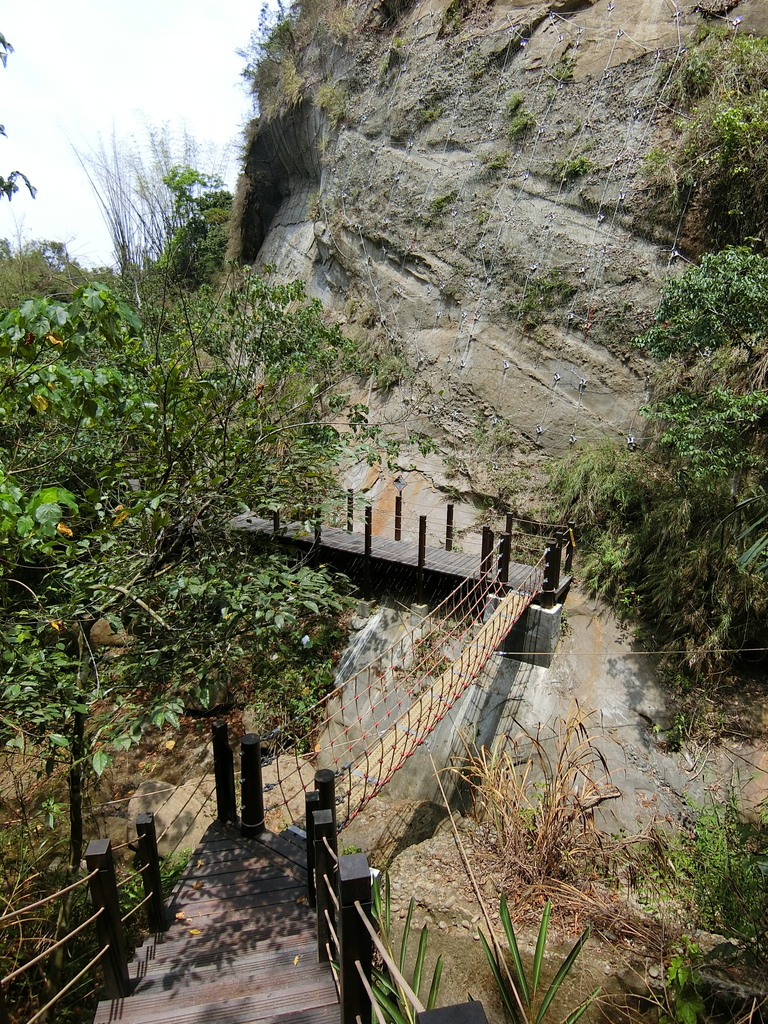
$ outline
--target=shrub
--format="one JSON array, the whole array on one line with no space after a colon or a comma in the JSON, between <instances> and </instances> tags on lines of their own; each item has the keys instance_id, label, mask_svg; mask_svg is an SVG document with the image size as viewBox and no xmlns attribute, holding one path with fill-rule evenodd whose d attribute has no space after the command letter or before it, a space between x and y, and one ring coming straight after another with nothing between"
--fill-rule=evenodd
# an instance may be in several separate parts
<instances>
[{"instance_id":1,"label":"shrub","mask_svg":"<svg viewBox=\"0 0 768 1024\"><path fill-rule=\"evenodd\" d=\"M553 177L558 180L563 181L570 181L580 177L584 176L597 170L598 165L582 154L582 155L568 157L556 162L553 167Z\"/></svg>"}]
</instances>

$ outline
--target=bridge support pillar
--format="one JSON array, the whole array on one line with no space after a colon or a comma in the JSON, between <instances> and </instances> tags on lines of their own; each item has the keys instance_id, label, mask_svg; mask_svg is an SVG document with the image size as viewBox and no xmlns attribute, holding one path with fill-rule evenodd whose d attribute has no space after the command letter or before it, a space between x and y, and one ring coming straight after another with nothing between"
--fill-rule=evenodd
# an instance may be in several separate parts
<instances>
[{"instance_id":1,"label":"bridge support pillar","mask_svg":"<svg viewBox=\"0 0 768 1024\"><path fill-rule=\"evenodd\" d=\"M562 604L557 604L550 609L532 603L504 640L500 648L500 652L519 661L543 667L549 667L558 643L561 631Z\"/></svg>"}]
</instances>

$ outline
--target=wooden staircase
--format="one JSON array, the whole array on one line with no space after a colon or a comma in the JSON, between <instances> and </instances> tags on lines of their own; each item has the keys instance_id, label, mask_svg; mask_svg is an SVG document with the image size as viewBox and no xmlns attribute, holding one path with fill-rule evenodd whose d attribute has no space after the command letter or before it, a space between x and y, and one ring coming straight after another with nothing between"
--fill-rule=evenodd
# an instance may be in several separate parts
<instances>
[{"instance_id":1,"label":"wooden staircase","mask_svg":"<svg viewBox=\"0 0 768 1024\"><path fill-rule=\"evenodd\" d=\"M280 836L265 831L256 838L244 838L236 828L216 822L209 827L176 886L168 905L169 929L151 938L137 950L130 971L133 988L131 996L100 1002L93 1024L248 1024L289 1021L304 1024L338 1023L339 1015L338 995L330 966L318 963L316 915L307 904L306 853L297 836L293 842L290 831Z\"/></svg>"}]
</instances>

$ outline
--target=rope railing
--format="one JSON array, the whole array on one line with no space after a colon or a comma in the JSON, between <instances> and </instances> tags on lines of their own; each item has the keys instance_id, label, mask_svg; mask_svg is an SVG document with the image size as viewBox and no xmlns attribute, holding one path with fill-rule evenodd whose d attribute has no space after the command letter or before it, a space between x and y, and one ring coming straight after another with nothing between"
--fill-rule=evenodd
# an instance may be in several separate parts
<instances>
[{"instance_id":1,"label":"rope railing","mask_svg":"<svg viewBox=\"0 0 768 1024\"><path fill-rule=\"evenodd\" d=\"M78 934L84 930L91 924L95 922L100 915L104 913L104 908L100 908L96 913L92 915L62 938L47 949L22 965L4 977L0 983L3 987L7 987L12 981L21 976L34 966L44 960L55 951L63 946Z\"/></svg>"},{"instance_id":2,"label":"rope railing","mask_svg":"<svg viewBox=\"0 0 768 1024\"><path fill-rule=\"evenodd\" d=\"M10 985L93 926L95 930L99 952L40 1009L26 1023L32 1024L43 1016L97 964L103 961L104 988L108 998L120 998L128 994L130 987L128 972L126 941L123 926L141 910L146 909L150 929L156 933L167 928L153 814L142 814L137 820L137 850L143 866L117 882L113 849L109 840L95 840L89 843L85 856L88 875L42 899L4 915L0 923L7 925L18 920L31 911L51 904L54 900L70 895L82 885L88 883L94 912L47 948L0 979L0 1024L8 1024L9 1018L5 997ZM141 877L145 895L123 915L119 906L119 892Z\"/></svg>"},{"instance_id":3,"label":"rope railing","mask_svg":"<svg viewBox=\"0 0 768 1024\"><path fill-rule=\"evenodd\" d=\"M4 925L8 921L45 905L74 890L80 886L90 881L94 877L95 871L91 873L52 894L33 903L19 909L3 915L0 919L0 925Z\"/></svg>"},{"instance_id":4,"label":"rope railing","mask_svg":"<svg viewBox=\"0 0 768 1024\"><path fill-rule=\"evenodd\" d=\"M564 527L548 542L544 555L512 584L507 584L503 558L509 556L509 533L503 534L497 551L490 529L485 536L481 575L463 580L444 600L380 653L351 675L342 674L342 682L293 721L282 725L264 737L250 737L267 748L259 764L259 801L246 800L254 807L248 827L263 827L266 814L286 811L293 822L301 819L300 795L309 789L315 766L327 767L342 784L337 796L339 830L345 827L386 784L433 731L471 684L479 679L490 659L531 602L537 597L545 607L552 607L560 592L562 551L567 549L569 529ZM238 819L233 767L219 766L227 799L217 790L218 818L235 823ZM221 757L234 761L226 737L220 748Z\"/></svg>"},{"instance_id":5,"label":"rope railing","mask_svg":"<svg viewBox=\"0 0 768 1024\"><path fill-rule=\"evenodd\" d=\"M366 912L359 901L355 901L354 906L364 927L370 936L374 945L395 982L402 990L417 1013L424 1013L426 1009L395 963L370 921Z\"/></svg>"},{"instance_id":6,"label":"rope railing","mask_svg":"<svg viewBox=\"0 0 768 1024\"><path fill-rule=\"evenodd\" d=\"M36 1012L34 1016L27 1021L27 1024L33 1024L40 1019L68 992L75 986L78 981L82 978L98 963L99 963L110 950L109 944L106 944L89 962L85 967L45 1004L41 1009Z\"/></svg>"}]
</instances>

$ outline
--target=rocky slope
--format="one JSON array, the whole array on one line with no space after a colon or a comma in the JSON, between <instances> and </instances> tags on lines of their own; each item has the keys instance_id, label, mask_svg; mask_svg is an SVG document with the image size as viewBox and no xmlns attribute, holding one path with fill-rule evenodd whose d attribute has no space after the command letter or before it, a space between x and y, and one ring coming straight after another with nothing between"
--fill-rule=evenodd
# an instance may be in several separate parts
<instances>
[{"instance_id":1,"label":"rocky slope","mask_svg":"<svg viewBox=\"0 0 768 1024\"><path fill-rule=\"evenodd\" d=\"M660 283L697 249L695 223L654 201L647 157L675 131L669 91L672 68L704 17L693 4L677 8L666 0L562 0L554 2L439 0L363 0L350 5L329 5L326 24L294 31L292 48L280 52L283 78L261 90L262 117L252 124L239 196L235 253L247 261L275 265L281 277L300 277L337 313L359 345L362 371L370 371L370 387L361 389L380 420L407 437L415 431L435 438L454 475L487 469L495 481L480 480L480 488L510 493L528 465L594 436L640 436L648 368L628 344L656 306ZM768 15L757 0L741 0L739 31L768 31Z\"/></svg>"}]
</instances>

